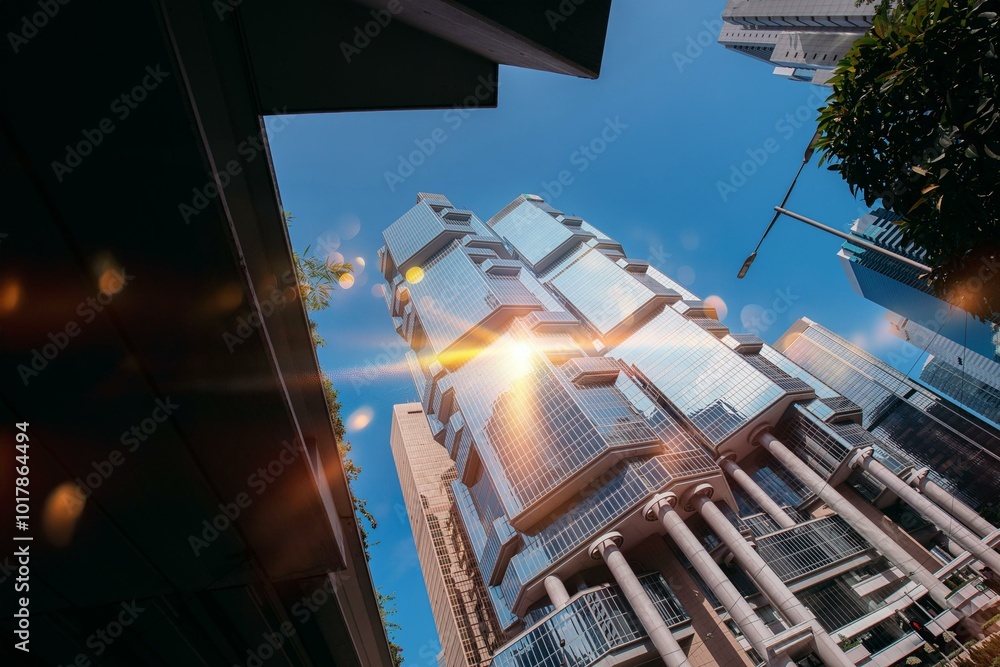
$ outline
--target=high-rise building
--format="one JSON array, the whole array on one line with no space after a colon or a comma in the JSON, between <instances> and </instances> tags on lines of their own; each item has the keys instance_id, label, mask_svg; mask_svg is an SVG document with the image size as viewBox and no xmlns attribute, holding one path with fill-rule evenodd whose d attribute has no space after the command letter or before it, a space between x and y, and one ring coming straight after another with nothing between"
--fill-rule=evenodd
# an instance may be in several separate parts
<instances>
[{"instance_id":1,"label":"high-rise building","mask_svg":"<svg viewBox=\"0 0 1000 667\"><path fill-rule=\"evenodd\" d=\"M476 667L489 665L493 650L501 643L502 637L489 597L457 515L451 484L457 477L454 463L442 446L433 439L421 403L411 403L394 406L390 442L424 578L442 646L440 661L442 665L467 665Z\"/></svg>"},{"instance_id":2,"label":"high-rise building","mask_svg":"<svg viewBox=\"0 0 1000 667\"><path fill-rule=\"evenodd\" d=\"M928 476L976 509L996 500L1000 475L1000 431L940 396L929 391L888 364L810 320L804 318L797 321L774 345L786 357L837 392L859 405L862 410L862 426L879 439L880 446L901 464L929 469Z\"/></svg>"},{"instance_id":3,"label":"high-rise building","mask_svg":"<svg viewBox=\"0 0 1000 667\"><path fill-rule=\"evenodd\" d=\"M858 294L919 325L932 332L988 359L1000 359L1000 338L997 324L993 322L981 322L965 311L935 296L932 289L917 269L889 256L866 249L846 241L838 253L852 289ZM851 234L887 250L917 261L924 261L925 250L903 241L903 231L897 223L899 216L880 207L856 220L851 228Z\"/></svg>"},{"instance_id":4,"label":"high-rise building","mask_svg":"<svg viewBox=\"0 0 1000 667\"><path fill-rule=\"evenodd\" d=\"M992 421L994 425L1000 427L1000 362L990 359L938 334L922 325L890 311L886 315L890 330L893 334L929 354L919 376L920 381L963 406ZM1000 332L996 342L1000 345Z\"/></svg>"},{"instance_id":5,"label":"high-rise building","mask_svg":"<svg viewBox=\"0 0 1000 667\"><path fill-rule=\"evenodd\" d=\"M874 14L874 5L863 4L856 6L855 0L728 0L722 16L723 26L718 41L725 47L745 54L774 66L773 74L793 80L826 84L839 60L847 53L854 41L863 35L871 25Z\"/></svg>"},{"instance_id":6,"label":"high-rise building","mask_svg":"<svg viewBox=\"0 0 1000 667\"><path fill-rule=\"evenodd\" d=\"M388 284L384 294L396 330L408 343L407 361L432 438L456 465L451 490L461 539L479 571L504 638L489 663L495 667L549 665L728 665L857 664L875 655L875 664L893 664L924 645L907 623L922 622L939 634L996 601L996 595L977 589L979 562L1000 572L999 532L943 485L951 478L919 467L861 425L870 403L860 404L808 373L754 335L729 332L712 307L644 261L628 257L621 245L588 221L559 211L535 195L521 195L486 222L440 195L420 193L416 205L384 231L379 266ZM903 503L922 519L925 531L903 530L882 514ZM861 474L885 488L874 504L854 487ZM404 482L418 460L407 453L397 464ZM424 512L413 492L406 493L411 518ZM421 557L436 566L442 555L421 547ZM467 664L445 656L448 667ZM954 594L944 579L959 582Z\"/></svg>"}]
</instances>

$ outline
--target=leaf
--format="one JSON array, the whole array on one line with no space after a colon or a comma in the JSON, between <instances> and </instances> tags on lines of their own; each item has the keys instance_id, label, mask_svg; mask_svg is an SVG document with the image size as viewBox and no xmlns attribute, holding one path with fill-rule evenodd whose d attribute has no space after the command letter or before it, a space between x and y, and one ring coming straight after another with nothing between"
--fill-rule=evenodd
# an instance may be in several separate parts
<instances>
[{"instance_id":1,"label":"leaf","mask_svg":"<svg viewBox=\"0 0 1000 667\"><path fill-rule=\"evenodd\" d=\"M927 196L919 198L915 204L907 211L907 215L911 214L927 201L928 197Z\"/></svg>"}]
</instances>

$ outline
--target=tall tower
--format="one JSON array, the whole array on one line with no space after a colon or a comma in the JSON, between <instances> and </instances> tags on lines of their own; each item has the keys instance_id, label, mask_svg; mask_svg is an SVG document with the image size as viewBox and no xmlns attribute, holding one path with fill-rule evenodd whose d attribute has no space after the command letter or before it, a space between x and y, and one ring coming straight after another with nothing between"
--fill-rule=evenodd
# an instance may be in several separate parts
<instances>
[{"instance_id":1,"label":"tall tower","mask_svg":"<svg viewBox=\"0 0 1000 667\"><path fill-rule=\"evenodd\" d=\"M875 6L862 4L859 8L853 0L728 0L722 16L723 25L718 41L727 48L744 54L774 66L773 73L791 80L826 84L838 62L871 25Z\"/></svg>"},{"instance_id":2,"label":"tall tower","mask_svg":"<svg viewBox=\"0 0 1000 667\"><path fill-rule=\"evenodd\" d=\"M917 468L927 468L929 477L976 509L996 500L1000 475L1000 431L945 399L932 393L889 365L813 321L802 317L775 344L776 348L800 367L861 407L863 427L879 439L881 449L898 460L912 464Z\"/></svg>"},{"instance_id":3,"label":"tall tower","mask_svg":"<svg viewBox=\"0 0 1000 667\"><path fill-rule=\"evenodd\" d=\"M1000 339L997 323L981 322L965 311L950 304L934 295L926 280L921 278L919 270L889 256L866 249L846 241L838 254L852 288L856 293L921 326L934 334L991 360L1000 359ZM876 209L853 222L851 234L885 249L917 261L923 261L925 253L923 249L904 242L902 230L897 223L899 216L884 209Z\"/></svg>"},{"instance_id":4,"label":"tall tower","mask_svg":"<svg viewBox=\"0 0 1000 667\"><path fill-rule=\"evenodd\" d=\"M928 358L919 376L920 381L965 407L992 421L1000 429L1000 362L986 357L936 333L923 325L890 311L886 315L890 330L893 334L933 356ZM1000 347L1000 331L994 337L994 342Z\"/></svg>"},{"instance_id":5,"label":"tall tower","mask_svg":"<svg viewBox=\"0 0 1000 667\"><path fill-rule=\"evenodd\" d=\"M489 664L493 650L501 643L502 635L481 576L469 551L469 544L455 510L455 500L450 486L457 477L454 464L442 446L432 438L422 406L418 403L394 405L390 442L423 574L442 647L442 664L448 667L484 667Z\"/></svg>"},{"instance_id":6,"label":"tall tower","mask_svg":"<svg viewBox=\"0 0 1000 667\"><path fill-rule=\"evenodd\" d=\"M521 195L485 222L438 194L419 193L416 205L385 230L379 255L393 327L410 345L406 356L432 438L455 464L454 507L506 640L494 651L491 666L665 664L675 667L766 663L786 667L813 654L827 665L852 666L860 649L838 645L841 633L869 652L919 650L920 642L891 619L887 603L909 615L952 607L949 588L933 573L941 564L925 546L884 521L882 513L844 483L857 467L918 510L965 551L1000 571L1000 556L981 541L994 527L971 519L975 512L926 475L911 486L878 438L858 424L863 408L797 366L755 336L730 332L711 307L644 261L628 257L621 245L588 221L557 210L535 195ZM967 611L938 620L952 628ZM977 588L968 595L984 605Z\"/></svg>"}]
</instances>

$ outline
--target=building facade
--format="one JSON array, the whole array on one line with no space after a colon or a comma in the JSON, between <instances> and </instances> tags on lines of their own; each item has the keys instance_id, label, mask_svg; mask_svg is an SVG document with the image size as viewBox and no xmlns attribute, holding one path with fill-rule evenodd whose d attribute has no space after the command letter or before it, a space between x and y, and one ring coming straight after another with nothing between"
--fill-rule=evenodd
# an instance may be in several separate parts
<instances>
[{"instance_id":1,"label":"building facade","mask_svg":"<svg viewBox=\"0 0 1000 667\"><path fill-rule=\"evenodd\" d=\"M847 53L854 41L863 35L871 25L874 14L874 5L863 4L858 8L853 0L728 0L722 16L723 26L718 40L723 46L772 65L774 74L793 80L826 85L838 61Z\"/></svg>"},{"instance_id":2,"label":"building facade","mask_svg":"<svg viewBox=\"0 0 1000 667\"><path fill-rule=\"evenodd\" d=\"M1000 361L990 359L940 335L920 324L890 311L886 315L890 332L930 355L926 361L919 376L921 382L992 422L994 426L1000 427ZM1000 344L1000 332L993 339Z\"/></svg>"},{"instance_id":3,"label":"building facade","mask_svg":"<svg viewBox=\"0 0 1000 667\"><path fill-rule=\"evenodd\" d=\"M487 666L491 660L493 650L501 643L502 635L484 584L470 552L468 539L456 514L456 506L451 484L457 477L454 463L442 446L433 439L421 403L411 403L394 406L390 442L418 555L442 646L441 663L447 665Z\"/></svg>"},{"instance_id":4,"label":"building facade","mask_svg":"<svg viewBox=\"0 0 1000 667\"><path fill-rule=\"evenodd\" d=\"M804 318L794 324L775 344L776 349L800 367L861 407L862 415L861 425L879 439L880 447L900 465L929 470L928 476L976 510L996 500L1000 475L1000 431L946 399L930 391L884 362L812 321Z\"/></svg>"},{"instance_id":5,"label":"building facade","mask_svg":"<svg viewBox=\"0 0 1000 667\"><path fill-rule=\"evenodd\" d=\"M677 667L701 665L891 665L924 643L906 626L907 619L931 624L938 635L992 604L996 597L975 587L983 563L1000 572L1000 556L989 547L1000 535L930 474L906 475L876 435L862 426L864 407L806 371L753 335L730 332L710 306L646 262L628 257L621 245L583 218L566 215L535 195L521 195L486 222L440 195L420 193L416 205L385 230L379 256L393 326L409 345L407 360L431 437L456 467L451 492L456 516L504 638L489 663L498 666L666 664ZM948 560L891 522L847 481L858 470L885 486L944 534L959 555ZM960 598L943 582L961 578ZM398 464L402 480L414 459Z\"/></svg>"},{"instance_id":6,"label":"building facade","mask_svg":"<svg viewBox=\"0 0 1000 667\"><path fill-rule=\"evenodd\" d=\"M849 242L844 243L838 254L852 289L858 294L909 320L910 337L923 340L928 337L916 329L918 325L931 332L933 337L943 338L990 360L1000 360L1000 336L997 323L980 321L965 311L935 296L927 281L920 277L920 270L886 255L862 248ZM924 261L925 250L903 241L903 232L897 223L899 216L879 207L855 221L851 228L851 234L892 252L920 262Z\"/></svg>"}]
</instances>

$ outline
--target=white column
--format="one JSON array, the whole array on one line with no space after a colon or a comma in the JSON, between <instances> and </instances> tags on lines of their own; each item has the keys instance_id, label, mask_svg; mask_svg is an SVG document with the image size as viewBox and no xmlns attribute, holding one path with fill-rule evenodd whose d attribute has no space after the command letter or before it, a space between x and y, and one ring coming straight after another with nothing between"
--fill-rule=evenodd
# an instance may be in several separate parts
<instances>
[{"instance_id":1,"label":"white column","mask_svg":"<svg viewBox=\"0 0 1000 667\"><path fill-rule=\"evenodd\" d=\"M548 575L543 581L544 586L550 600L556 610L562 609L568 604L570 597L561 579L553 575Z\"/></svg>"},{"instance_id":2,"label":"white column","mask_svg":"<svg viewBox=\"0 0 1000 667\"><path fill-rule=\"evenodd\" d=\"M776 459L849 524L904 574L926 588L933 600L943 608L952 608L947 599L951 591L926 568L856 508L824 479L773 436L769 433L764 433L757 438L756 442L769 451Z\"/></svg>"},{"instance_id":3,"label":"white column","mask_svg":"<svg viewBox=\"0 0 1000 667\"><path fill-rule=\"evenodd\" d=\"M622 541L621 533L613 532L599 537L590 548L591 557L603 559L657 650L664 663L670 667L693 667L665 623L623 555L618 548Z\"/></svg>"},{"instance_id":4,"label":"white column","mask_svg":"<svg viewBox=\"0 0 1000 667\"><path fill-rule=\"evenodd\" d=\"M854 663L844 653L810 612L726 518L710 499L707 491L711 486L703 485L694 490L690 497L684 499L702 516L713 531L727 546L746 574L752 578L761 591L789 622L795 625L806 624L811 625L816 653L828 667L854 667ZM707 487L706 492L701 492L702 487Z\"/></svg>"},{"instance_id":5,"label":"white column","mask_svg":"<svg viewBox=\"0 0 1000 667\"><path fill-rule=\"evenodd\" d=\"M981 537L987 537L998 529L990 523L970 507L927 477L928 468L913 473L908 480L911 485L947 512L961 521Z\"/></svg>"},{"instance_id":6,"label":"white column","mask_svg":"<svg viewBox=\"0 0 1000 667\"><path fill-rule=\"evenodd\" d=\"M854 464L863 468L926 519L934 524L963 548L989 567L995 572L1000 572L1000 555L981 542L978 537L957 520L907 484L888 468L872 457L872 449L860 450L855 456Z\"/></svg>"},{"instance_id":7,"label":"white column","mask_svg":"<svg viewBox=\"0 0 1000 667\"><path fill-rule=\"evenodd\" d=\"M768 661L768 665L794 667L795 663L786 656L769 656L766 644L774 635L759 617L674 509L677 501L676 495L669 493L656 495L644 508L644 517L650 521L658 520L704 581L711 589L752 646L762 658Z\"/></svg>"},{"instance_id":8,"label":"white column","mask_svg":"<svg viewBox=\"0 0 1000 667\"><path fill-rule=\"evenodd\" d=\"M796 523L757 483L753 478L748 475L732 458L724 457L719 460L719 466L782 528L789 528L794 527Z\"/></svg>"}]
</instances>

